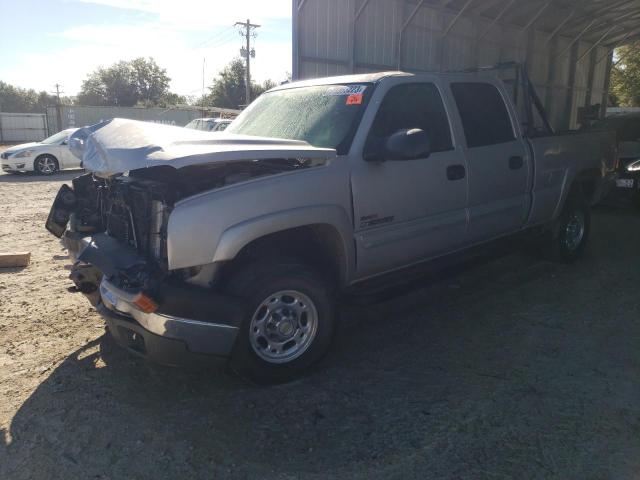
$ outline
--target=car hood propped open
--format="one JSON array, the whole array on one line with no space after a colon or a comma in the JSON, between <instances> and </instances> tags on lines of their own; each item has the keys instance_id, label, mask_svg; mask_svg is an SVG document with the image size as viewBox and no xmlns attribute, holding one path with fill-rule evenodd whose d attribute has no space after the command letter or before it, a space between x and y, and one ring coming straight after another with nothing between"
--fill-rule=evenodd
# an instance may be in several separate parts
<instances>
[{"instance_id":1,"label":"car hood propped open","mask_svg":"<svg viewBox=\"0 0 640 480\"><path fill-rule=\"evenodd\" d=\"M80 129L70 136L69 145L72 152L83 161L83 167L90 171L104 175L116 174L139 169L166 165L177 169L191 165L280 158L331 159L336 157L336 151L332 149L316 148L303 141L238 135L224 132L217 133L205 132L177 127L125 119L116 118L111 120Z\"/></svg>"}]
</instances>

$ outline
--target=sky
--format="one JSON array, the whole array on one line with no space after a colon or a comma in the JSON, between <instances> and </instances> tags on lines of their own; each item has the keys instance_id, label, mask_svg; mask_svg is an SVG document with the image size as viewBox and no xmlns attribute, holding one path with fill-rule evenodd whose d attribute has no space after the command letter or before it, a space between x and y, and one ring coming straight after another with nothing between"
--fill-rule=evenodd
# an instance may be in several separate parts
<instances>
[{"instance_id":1,"label":"sky","mask_svg":"<svg viewBox=\"0 0 640 480\"><path fill-rule=\"evenodd\" d=\"M210 85L214 76L239 53L244 41L234 23L248 19L261 25L253 42L257 54L251 65L252 78L259 82L269 79L281 82L291 70L291 0L0 0L0 80L19 87L52 92L57 82L66 96L77 94L85 77L98 67L138 57L153 57L160 66L166 69L171 80L171 90L177 94L199 96L202 92L202 74L204 65L206 85Z\"/></svg>"}]
</instances>

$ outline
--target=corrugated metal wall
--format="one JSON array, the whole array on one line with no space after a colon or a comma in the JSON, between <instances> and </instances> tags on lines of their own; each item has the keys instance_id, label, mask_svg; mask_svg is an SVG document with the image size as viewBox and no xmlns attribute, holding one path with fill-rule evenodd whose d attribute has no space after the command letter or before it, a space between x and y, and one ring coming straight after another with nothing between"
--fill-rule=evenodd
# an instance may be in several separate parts
<instances>
[{"instance_id":1,"label":"corrugated metal wall","mask_svg":"<svg viewBox=\"0 0 640 480\"><path fill-rule=\"evenodd\" d=\"M202 116L202 111L198 109L176 109L154 108L122 107L73 106L48 106L47 111L47 119L49 126L49 130L51 134L67 128L78 127L95 124L113 118L124 118L147 121L171 125L184 126L192 120Z\"/></svg>"},{"instance_id":2,"label":"corrugated metal wall","mask_svg":"<svg viewBox=\"0 0 640 480\"><path fill-rule=\"evenodd\" d=\"M428 71L443 71L490 65L507 61L527 61L530 76L548 110L551 123L558 129L576 128L578 107L606 102L605 94L608 87L611 54L608 48L597 46L578 62L579 58L591 48L592 44L559 35L550 40L552 34L531 28L526 30L476 15L458 15L454 11L427 3L406 0L293 0L293 77L298 79L383 70Z\"/></svg>"},{"instance_id":3,"label":"corrugated metal wall","mask_svg":"<svg viewBox=\"0 0 640 480\"><path fill-rule=\"evenodd\" d=\"M36 114L14 113L0 112L0 143L12 143L21 142L40 141L47 137L47 129L46 118L44 114Z\"/></svg>"}]
</instances>

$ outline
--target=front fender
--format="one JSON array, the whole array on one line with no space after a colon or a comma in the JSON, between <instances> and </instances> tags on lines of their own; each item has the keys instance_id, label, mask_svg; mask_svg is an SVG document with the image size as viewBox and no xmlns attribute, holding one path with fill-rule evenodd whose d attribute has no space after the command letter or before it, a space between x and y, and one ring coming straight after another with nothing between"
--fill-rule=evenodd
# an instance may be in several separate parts
<instances>
[{"instance_id":1,"label":"front fender","mask_svg":"<svg viewBox=\"0 0 640 480\"><path fill-rule=\"evenodd\" d=\"M177 204L169 217L167 236L168 265L171 270L231 260L250 242L266 235L303 226L319 224L332 226L340 235L349 264L348 271L354 262L353 225L349 211L351 201L349 183L345 162L336 162L335 165L269 177L223 188L183 200Z\"/></svg>"},{"instance_id":2,"label":"front fender","mask_svg":"<svg viewBox=\"0 0 640 480\"><path fill-rule=\"evenodd\" d=\"M267 235L294 228L320 224L329 225L335 228L341 238L344 250L349 264L353 258L353 244L346 239L353 236L348 234L352 229L348 216L341 207L333 205L322 205L320 206L302 207L279 212L263 216L242 222L229 228L222 234L215 251L213 262L232 260L243 248L251 242Z\"/></svg>"},{"instance_id":3,"label":"front fender","mask_svg":"<svg viewBox=\"0 0 640 480\"><path fill-rule=\"evenodd\" d=\"M227 228L219 235L217 242L200 240L198 248L182 248L179 241L169 242L169 269L175 269L226 261L233 260L243 248L253 241L270 234L305 226L316 225L327 225L335 229L341 240L346 262L344 274L348 279L353 271L355 259L354 245L352 241L353 235L350 219L342 207L335 205L321 205L289 209L257 217L238 223Z\"/></svg>"}]
</instances>

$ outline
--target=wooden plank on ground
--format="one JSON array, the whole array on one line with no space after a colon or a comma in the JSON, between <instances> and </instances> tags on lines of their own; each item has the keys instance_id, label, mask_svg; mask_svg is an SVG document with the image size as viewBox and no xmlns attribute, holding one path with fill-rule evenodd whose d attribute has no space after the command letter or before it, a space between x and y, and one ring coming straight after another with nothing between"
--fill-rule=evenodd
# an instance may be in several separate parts
<instances>
[{"instance_id":1,"label":"wooden plank on ground","mask_svg":"<svg viewBox=\"0 0 640 480\"><path fill-rule=\"evenodd\" d=\"M4 253L0 252L0 268L17 267L25 267L29 264L30 260L30 252L18 252Z\"/></svg>"}]
</instances>

